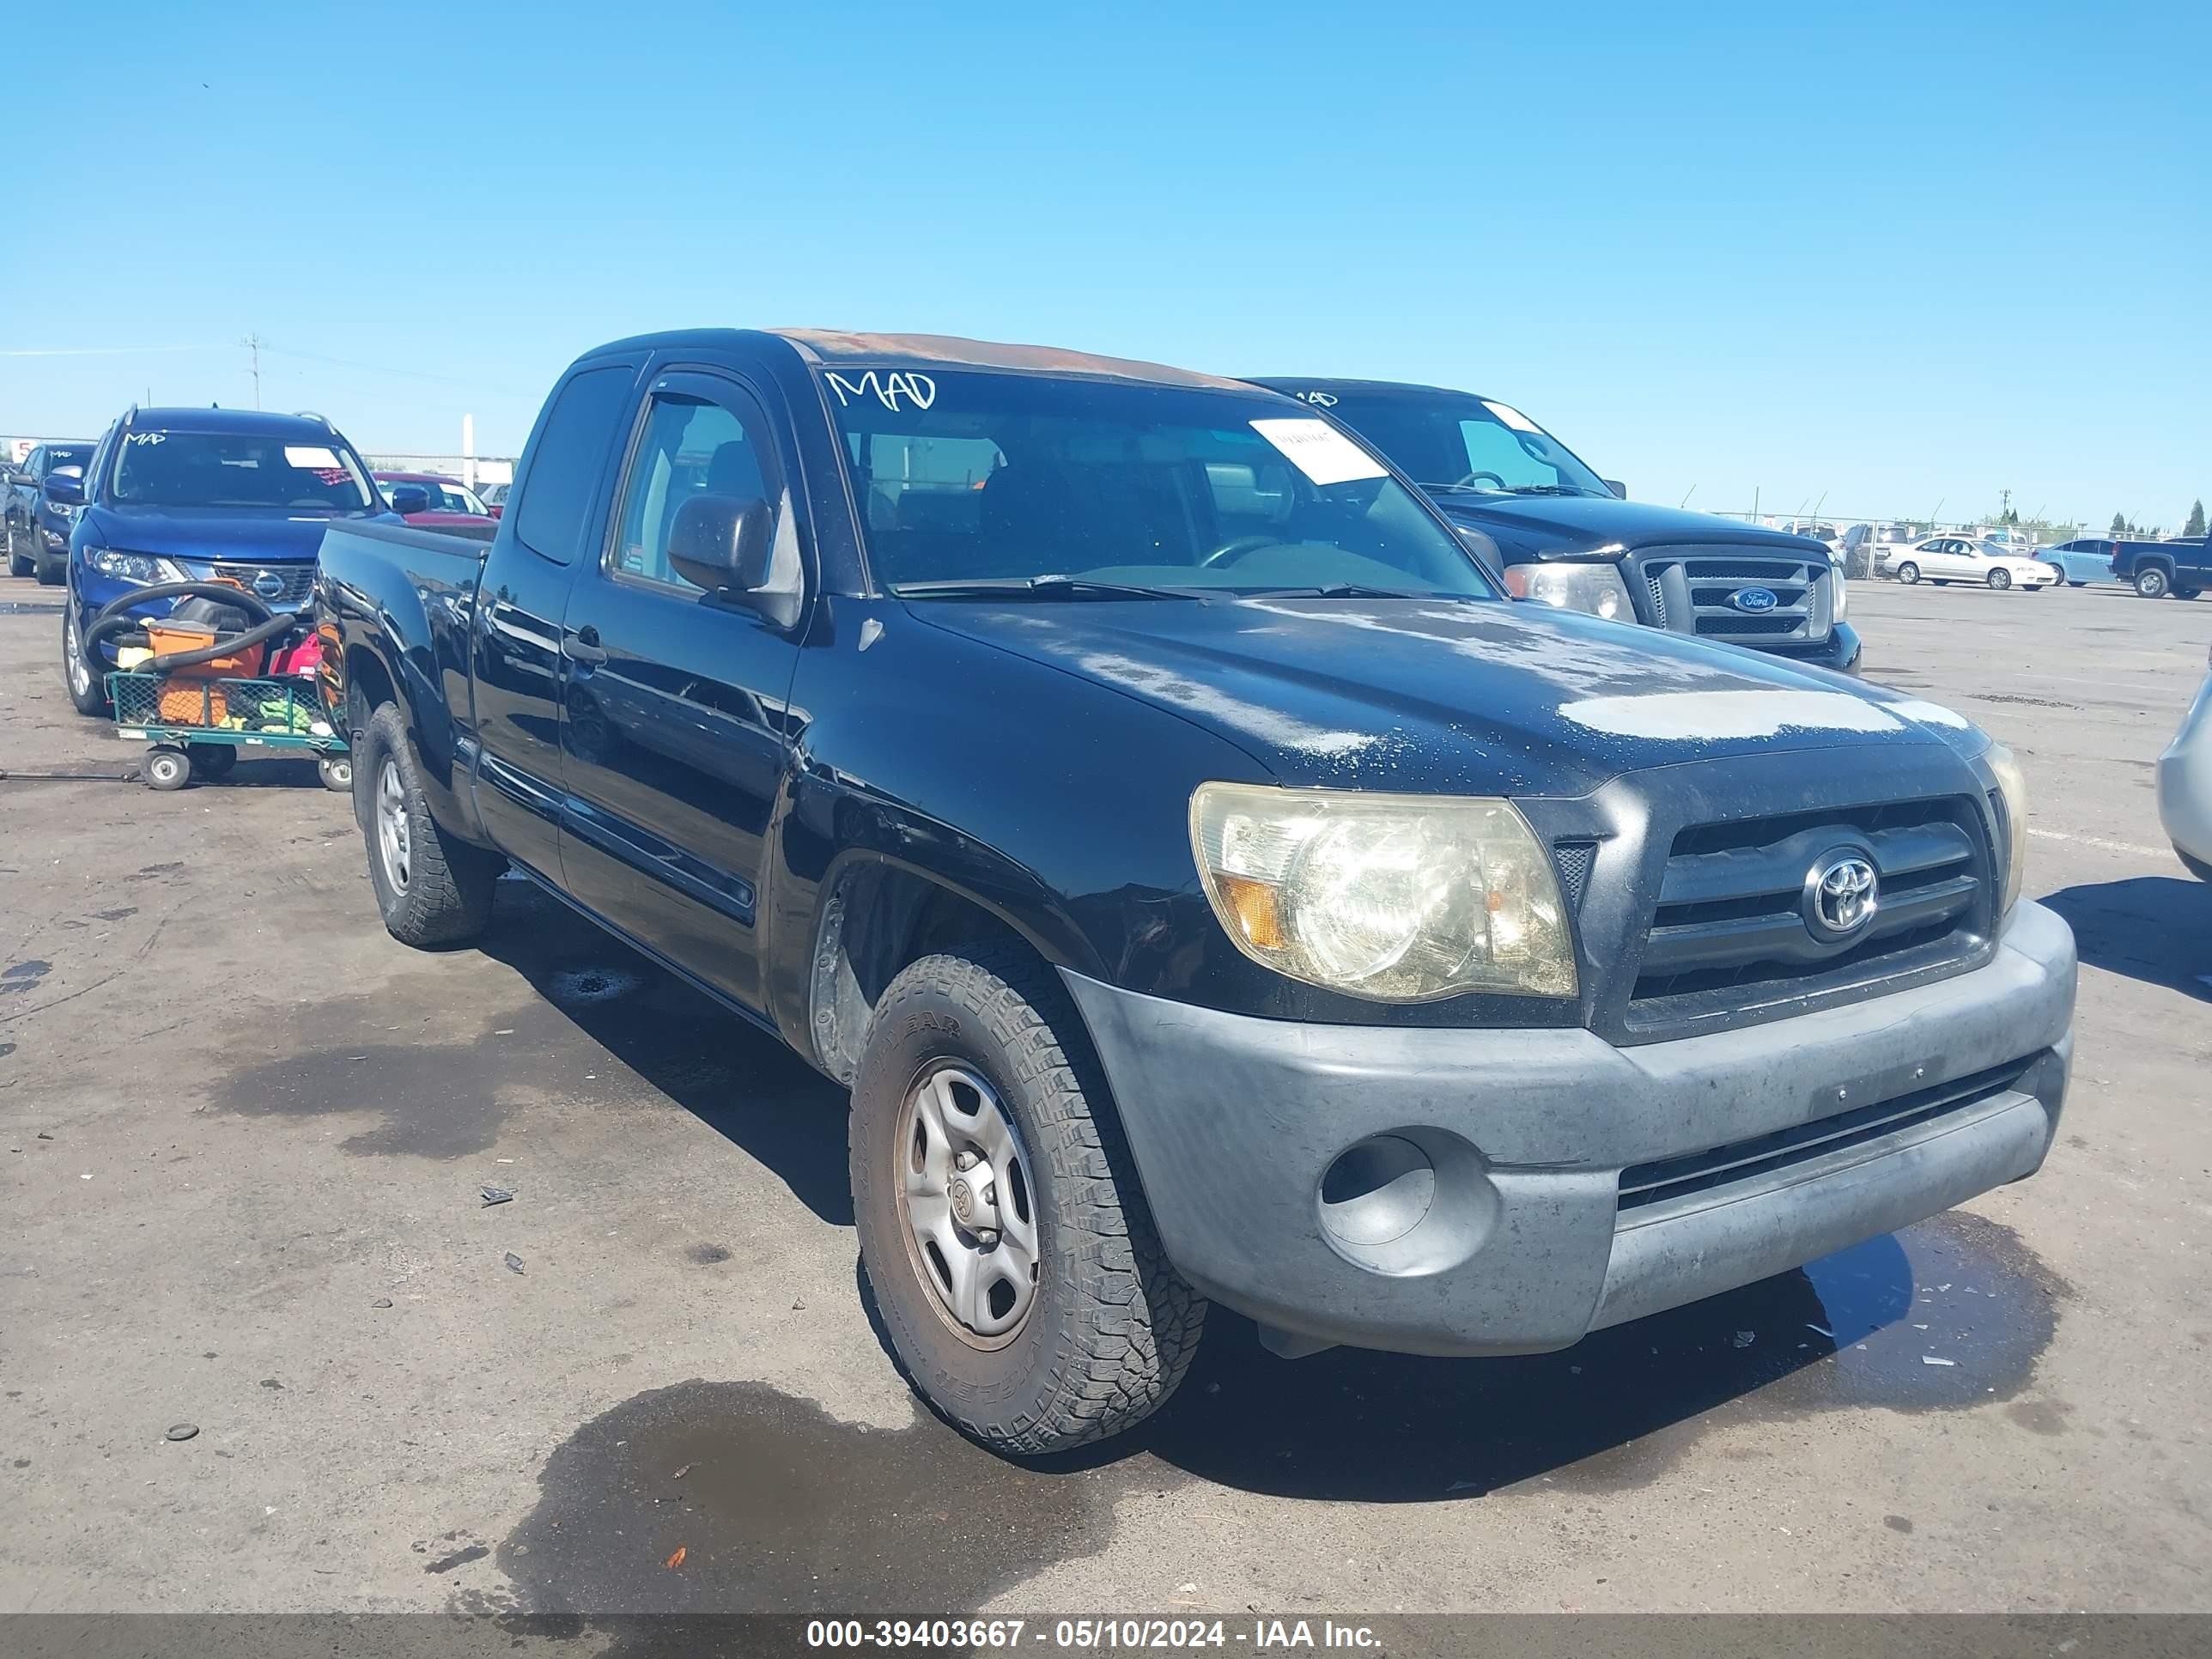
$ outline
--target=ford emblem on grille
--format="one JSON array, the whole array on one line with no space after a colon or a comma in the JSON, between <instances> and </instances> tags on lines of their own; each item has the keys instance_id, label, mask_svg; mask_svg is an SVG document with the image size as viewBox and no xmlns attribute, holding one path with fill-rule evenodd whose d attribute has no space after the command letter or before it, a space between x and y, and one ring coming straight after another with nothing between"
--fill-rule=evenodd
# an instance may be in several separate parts
<instances>
[{"instance_id":1,"label":"ford emblem on grille","mask_svg":"<svg viewBox=\"0 0 2212 1659\"><path fill-rule=\"evenodd\" d=\"M1807 928L1818 939L1832 944L1852 939L1864 930L1876 912L1879 902L1879 877L1869 856L1858 848L1845 848L1831 850L1816 861L1806 878L1801 907Z\"/></svg>"},{"instance_id":2,"label":"ford emblem on grille","mask_svg":"<svg viewBox=\"0 0 2212 1659\"><path fill-rule=\"evenodd\" d=\"M284 584L282 575L272 570L262 569L253 576L251 586L254 592L265 599L276 599L283 592Z\"/></svg>"},{"instance_id":3,"label":"ford emblem on grille","mask_svg":"<svg viewBox=\"0 0 2212 1659\"><path fill-rule=\"evenodd\" d=\"M1763 586L1747 586L1738 590L1731 596L1729 603L1739 611L1752 613L1762 613L1772 611L1778 605L1778 597L1771 589Z\"/></svg>"}]
</instances>

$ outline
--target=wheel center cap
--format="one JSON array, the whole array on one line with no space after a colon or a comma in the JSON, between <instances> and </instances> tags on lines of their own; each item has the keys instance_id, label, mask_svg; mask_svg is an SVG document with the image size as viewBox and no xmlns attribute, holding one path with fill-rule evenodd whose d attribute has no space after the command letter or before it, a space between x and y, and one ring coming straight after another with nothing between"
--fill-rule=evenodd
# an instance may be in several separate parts
<instances>
[{"instance_id":1,"label":"wheel center cap","mask_svg":"<svg viewBox=\"0 0 2212 1659\"><path fill-rule=\"evenodd\" d=\"M953 1218L960 1226L973 1233L997 1227L996 1206L987 1197L985 1190L963 1173L953 1176L949 1183L948 1194Z\"/></svg>"}]
</instances>

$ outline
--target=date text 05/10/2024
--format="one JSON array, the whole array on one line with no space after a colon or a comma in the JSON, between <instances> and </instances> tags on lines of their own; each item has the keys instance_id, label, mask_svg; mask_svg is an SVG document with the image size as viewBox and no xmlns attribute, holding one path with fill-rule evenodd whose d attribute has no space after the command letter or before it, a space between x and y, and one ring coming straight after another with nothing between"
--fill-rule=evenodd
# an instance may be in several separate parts
<instances>
[{"instance_id":1,"label":"date text 05/10/2024","mask_svg":"<svg viewBox=\"0 0 2212 1659\"><path fill-rule=\"evenodd\" d=\"M1241 1646L1255 1651L1328 1649L1373 1650L1381 1642L1370 1626L1303 1619L1254 1619L1247 1630L1233 1628L1222 1620L1108 1617L1031 1621L1027 1620L811 1620L805 1630L808 1646L817 1649L881 1649L965 1647L974 1650L1016 1649L1026 1644L1048 1644L1056 1649L1089 1651L1165 1650Z\"/></svg>"}]
</instances>

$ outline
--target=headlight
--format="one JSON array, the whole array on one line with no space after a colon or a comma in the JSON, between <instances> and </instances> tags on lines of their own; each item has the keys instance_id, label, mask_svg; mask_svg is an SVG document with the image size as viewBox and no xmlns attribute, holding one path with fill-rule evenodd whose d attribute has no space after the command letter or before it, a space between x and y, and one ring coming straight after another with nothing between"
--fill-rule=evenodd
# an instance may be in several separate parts
<instances>
[{"instance_id":1,"label":"headlight","mask_svg":"<svg viewBox=\"0 0 2212 1659\"><path fill-rule=\"evenodd\" d=\"M1992 742L1984 757L1998 783L2007 821L2008 863L2000 915L2008 915L2021 894L2024 878L2027 829L2028 799L2024 772L2012 752L2003 744Z\"/></svg>"},{"instance_id":2,"label":"headlight","mask_svg":"<svg viewBox=\"0 0 2212 1659\"><path fill-rule=\"evenodd\" d=\"M97 572L117 579L146 584L172 582L185 580L180 571L168 561L148 556L103 548L87 550L88 563Z\"/></svg>"},{"instance_id":3,"label":"headlight","mask_svg":"<svg viewBox=\"0 0 2212 1659\"><path fill-rule=\"evenodd\" d=\"M1207 782L1193 793L1190 825L1196 861L1214 912L1237 947L1250 957L1296 980L1381 1002L1420 1002L1475 990L1562 998L1576 994L1577 972L1553 865L1519 811L1504 799L1370 794Z\"/></svg>"},{"instance_id":4,"label":"headlight","mask_svg":"<svg viewBox=\"0 0 2212 1659\"><path fill-rule=\"evenodd\" d=\"M1594 562L1553 562L1511 565L1504 572L1506 587L1514 596L1592 614L1606 619L1634 621L1634 612L1628 592L1615 566Z\"/></svg>"}]
</instances>

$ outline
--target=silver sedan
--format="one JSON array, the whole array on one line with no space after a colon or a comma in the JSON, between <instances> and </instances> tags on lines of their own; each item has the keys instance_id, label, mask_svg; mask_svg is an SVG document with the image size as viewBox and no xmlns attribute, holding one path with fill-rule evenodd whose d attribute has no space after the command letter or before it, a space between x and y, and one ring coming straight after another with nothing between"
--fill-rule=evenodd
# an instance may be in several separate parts
<instances>
[{"instance_id":1,"label":"silver sedan","mask_svg":"<svg viewBox=\"0 0 2212 1659\"><path fill-rule=\"evenodd\" d=\"M2212 673L2208 673L2176 735L2157 762L2157 793L2162 825L2181 860L2197 877L2212 882Z\"/></svg>"}]
</instances>

